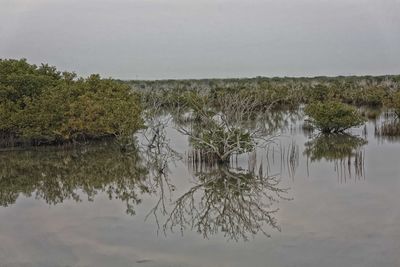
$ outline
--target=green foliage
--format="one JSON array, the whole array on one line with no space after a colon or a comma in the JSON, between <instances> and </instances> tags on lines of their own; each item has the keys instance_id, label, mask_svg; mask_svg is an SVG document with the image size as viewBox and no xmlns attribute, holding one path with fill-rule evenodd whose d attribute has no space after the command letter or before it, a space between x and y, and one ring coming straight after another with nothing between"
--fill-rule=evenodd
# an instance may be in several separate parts
<instances>
[{"instance_id":1,"label":"green foliage","mask_svg":"<svg viewBox=\"0 0 400 267\"><path fill-rule=\"evenodd\" d=\"M0 67L0 122L0 133L4 138L12 136L35 143L59 143L79 140L96 139L108 136L115 136L121 138L128 138L142 126L140 101L138 94L133 92L129 86L109 79L102 79L97 75L93 75L85 79L81 78L77 79L75 74L66 72L61 74L56 68L45 65L38 67L29 64L24 60L0 60Z\"/></svg>"},{"instance_id":2,"label":"green foliage","mask_svg":"<svg viewBox=\"0 0 400 267\"><path fill-rule=\"evenodd\" d=\"M328 101L326 102L319 102L311 103L305 108L305 112L311 119L312 124L317 128L324 133L335 133L342 132L352 127L360 126L366 121L358 113L358 111L354 107L341 103L337 101Z\"/></svg>"},{"instance_id":3,"label":"green foliage","mask_svg":"<svg viewBox=\"0 0 400 267\"><path fill-rule=\"evenodd\" d=\"M17 103L24 97L33 97L40 94L42 89L48 86L56 85L61 79L61 74L53 67L46 65L42 65L39 67L27 63L25 59L19 60L4 60L0 59L0 84L3 88L1 93L2 99L7 99ZM8 90L3 91L5 86Z\"/></svg>"},{"instance_id":4,"label":"green foliage","mask_svg":"<svg viewBox=\"0 0 400 267\"><path fill-rule=\"evenodd\" d=\"M306 93L307 93L307 100L310 102L331 100L335 98L337 93L337 88L333 86L329 86L324 84L317 84L317 85L309 87Z\"/></svg>"},{"instance_id":5,"label":"green foliage","mask_svg":"<svg viewBox=\"0 0 400 267\"><path fill-rule=\"evenodd\" d=\"M400 91L399 91L395 93L394 92L391 105L393 108L398 118L400 118Z\"/></svg>"},{"instance_id":6,"label":"green foliage","mask_svg":"<svg viewBox=\"0 0 400 267\"><path fill-rule=\"evenodd\" d=\"M370 106L377 106L382 105L383 101L387 94L387 91L382 87L377 87L370 86L372 87L368 87L364 90L364 94L362 94L362 96L361 100L358 101L361 103L366 103Z\"/></svg>"}]
</instances>

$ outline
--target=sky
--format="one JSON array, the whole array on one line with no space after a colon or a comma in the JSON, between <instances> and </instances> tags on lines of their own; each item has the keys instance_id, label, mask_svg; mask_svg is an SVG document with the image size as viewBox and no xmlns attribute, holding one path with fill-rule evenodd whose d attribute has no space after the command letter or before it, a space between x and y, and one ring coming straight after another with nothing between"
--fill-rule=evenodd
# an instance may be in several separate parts
<instances>
[{"instance_id":1,"label":"sky","mask_svg":"<svg viewBox=\"0 0 400 267\"><path fill-rule=\"evenodd\" d=\"M105 77L126 79L226 78L231 77L280 76L359 75L400 74L400 0L205 0L4 0L0 0L0 58L25 58L33 64L48 63L62 70L74 71L81 76L98 73Z\"/></svg>"}]
</instances>

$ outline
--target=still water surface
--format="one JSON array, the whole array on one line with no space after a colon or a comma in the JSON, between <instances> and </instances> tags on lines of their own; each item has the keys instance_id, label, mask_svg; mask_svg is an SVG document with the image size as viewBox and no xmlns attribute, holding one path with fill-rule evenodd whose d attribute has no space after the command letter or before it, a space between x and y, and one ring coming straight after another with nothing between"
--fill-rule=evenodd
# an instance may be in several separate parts
<instances>
[{"instance_id":1,"label":"still water surface","mask_svg":"<svg viewBox=\"0 0 400 267\"><path fill-rule=\"evenodd\" d=\"M277 266L400 266L400 181L399 142L380 140L374 137L374 124L369 122L366 129L352 129L352 136L326 138L303 133L300 122L290 123L269 148L235 158L230 167L195 165L188 159L191 152L187 137L177 132L175 123L171 122L160 130L164 133L150 149L142 144L147 140L140 135L137 150L123 153L112 144L99 144L76 149L41 148L36 150L0 152L0 267L107 266Z\"/></svg>"}]
</instances>

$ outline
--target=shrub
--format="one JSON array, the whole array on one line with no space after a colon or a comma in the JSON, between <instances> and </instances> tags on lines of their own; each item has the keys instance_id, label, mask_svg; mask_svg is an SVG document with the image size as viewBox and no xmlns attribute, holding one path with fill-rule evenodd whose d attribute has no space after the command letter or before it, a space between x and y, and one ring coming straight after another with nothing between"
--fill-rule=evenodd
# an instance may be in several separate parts
<instances>
[{"instance_id":1,"label":"shrub","mask_svg":"<svg viewBox=\"0 0 400 267\"><path fill-rule=\"evenodd\" d=\"M307 100L311 102L316 101L327 101L327 100L335 98L337 89L335 87L322 84L317 84L317 85L309 87L306 91Z\"/></svg>"},{"instance_id":2,"label":"shrub","mask_svg":"<svg viewBox=\"0 0 400 267\"><path fill-rule=\"evenodd\" d=\"M393 107L396 114L399 119L400 117L400 91L398 91L394 94L393 99Z\"/></svg>"},{"instance_id":3,"label":"shrub","mask_svg":"<svg viewBox=\"0 0 400 267\"><path fill-rule=\"evenodd\" d=\"M366 121L359 114L357 110L353 107L336 101L329 101L325 102L317 102L309 104L306 108L305 112L311 119L311 123L317 128L324 133L337 133L342 132L352 127L360 126Z\"/></svg>"},{"instance_id":4,"label":"shrub","mask_svg":"<svg viewBox=\"0 0 400 267\"><path fill-rule=\"evenodd\" d=\"M62 74L53 67L44 64L39 68L34 65L30 65L24 60L0 60L0 73L4 75L0 79L0 134L3 138L12 137L35 144L46 143L60 143L81 140L97 139L112 136L120 138L125 138L130 136L142 126L141 109L138 95L131 90L129 86L110 79L101 79L99 75L92 75L86 79L81 78L77 79L75 74L66 72Z\"/></svg>"}]
</instances>

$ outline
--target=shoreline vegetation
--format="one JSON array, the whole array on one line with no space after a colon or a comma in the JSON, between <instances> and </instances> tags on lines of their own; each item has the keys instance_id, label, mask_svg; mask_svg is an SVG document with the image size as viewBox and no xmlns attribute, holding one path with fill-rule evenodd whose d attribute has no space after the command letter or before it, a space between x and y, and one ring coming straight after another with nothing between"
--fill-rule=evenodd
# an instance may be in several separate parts
<instances>
[{"instance_id":1,"label":"shoreline vegetation","mask_svg":"<svg viewBox=\"0 0 400 267\"><path fill-rule=\"evenodd\" d=\"M322 134L341 133L352 127L362 126L368 119L376 119L384 112L392 114L389 128L386 123L377 133L382 136L399 134L400 100L400 75L372 76L302 77L221 79L163 80L150 81L105 79L95 74L83 79L72 72L62 72L47 64L35 65L29 63L24 59L0 59L0 148L21 146L60 145L79 143L105 139L113 139L124 146L134 142L134 134L158 113L168 111L176 120L185 121L187 126L177 129L189 137L195 148L212 158L216 157L221 161L228 161L231 155L250 151L259 144L261 139L272 135L280 123L275 120L276 125L269 128L262 128L257 122L265 119L278 109L294 113L303 108L312 129L318 129Z\"/></svg>"},{"instance_id":2,"label":"shoreline vegetation","mask_svg":"<svg viewBox=\"0 0 400 267\"><path fill-rule=\"evenodd\" d=\"M141 107L139 95L131 90L128 85L109 79L103 79L98 75L91 75L86 78L77 77L74 72L60 72L55 67L44 64L38 66L28 63L25 59L17 60L0 60L0 146L5 147L27 145L44 145L65 144L113 137L123 142L144 125L141 118Z\"/></svg>"},{"instance_id":3,"label":"shoreline vegetation","mask_svg":"<svg viewBox=\"0 0 400 267\"><path fill-rule=\"evenodd\" d=\"M219 162L228 162L233 156L251 151L258 147L265 147L269 144L286 122L283 114L288 114L293 117L304 119L308 130L335 139L338 135L347 135L350 128L363 127L368 120L373 121L376 126L375 135L383 139L395 140L395 135L400 135L400 79L400 75L368 76L313 77L295 78L288 77L276 78L261 77L237 79L208 79L147 81L133 80L125 82L142 95L142 100L145 110L152 109L156 106L160 109L170 113L176 122L185 123L186 127L179 127L179 131L188 136L191 145L203 159Z\"/></svg>"}]
</instances>

